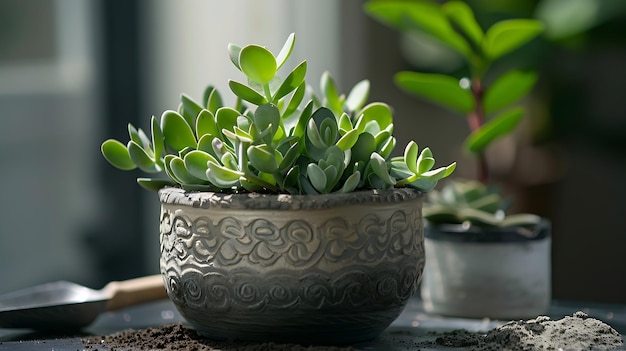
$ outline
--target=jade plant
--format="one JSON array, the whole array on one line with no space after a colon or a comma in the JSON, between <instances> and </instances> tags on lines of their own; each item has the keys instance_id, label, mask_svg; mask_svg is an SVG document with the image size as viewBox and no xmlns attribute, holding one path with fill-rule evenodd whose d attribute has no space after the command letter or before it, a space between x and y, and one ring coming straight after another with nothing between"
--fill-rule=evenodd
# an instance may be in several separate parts
<instances>
[{"instance_id":1,"label":"jade plant","mask_svg":"<svg viewBox=\"0 0 626 351\"><path fill-rule=\"evenodd\" d=\"M394 75L395 84L408 93L438 104L466 118L470 132L463 145L464 149L476 157L478 173L474 181L451 181L440 191L434 191L429 194L429 203L425 205L424 216L432 223L458 223L466 221L481 226L505 226L538 223L539 217L532 215L520 215L509 219L504 214L508 203L494 187L490 185L489 169L484 151L496 140L514 131L525 114L525 109L516 104L531 91L538 78L537 73L531 70L512 69L503 71L492 69L495 63L541 34L543 30L542 22L532 19L506 19L495 23L485 30L479 24L472 9L463 1L436 2L427 0L372 0L365 4L365 11L375 19L404 33L418 32L426 35L455 52L465 60L467 76L432 72L402 71ZM487 76L491 81L487 85Z\"/></svg>"},{"instance_id":2,"label":"jade plant","mask_svg":"<svg viewBox=\"0 0 626 351\"><path fill-rule=\"evenodd\" d=\"M295 43L295 35L291 33L277 56L265 47L254 45L241 46L230 44L228 50L231 62L243 75L243 80L229 80L228 85L236 100L233 107L224 106L222 96L212 85L207 88L200 103L183 93L177 110L166 110L159 119L153 116L150 122L150 135L129 123L128 130L130 139L126 144L110 138L102 143L102 154L114 166L123 170L138 169L158 175L153 178L138 178L138 183L151 191L167 186L177 186L187 190L231 192L253 192L299 194L345 193L359 190L409 186L425 191L433 189L439 180L448 176L455 170L455 162L446 167L434 168L435 161L429 147L419 150L416 142L410 141L400 157L392 154L396 145L392 112L388 105L378 102L366 104L369 92L369 81L364 80L356 84L347 95L339 94L335 80L326 72L321 77L321 95L316 95L306 81L307 61L302 61L281 78L281 71L291 54Z\"/></svg>"}]
</instances>

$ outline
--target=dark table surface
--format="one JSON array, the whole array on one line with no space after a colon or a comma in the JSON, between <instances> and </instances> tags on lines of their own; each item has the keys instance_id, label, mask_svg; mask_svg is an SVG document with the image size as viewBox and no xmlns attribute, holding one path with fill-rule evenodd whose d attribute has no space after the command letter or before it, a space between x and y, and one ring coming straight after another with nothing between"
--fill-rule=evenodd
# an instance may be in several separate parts
<instances>
[{"instance_id":1,"label":"dark table surface","mask_svg":"<svg viewBox=\"0 0 626 351\"><path fill-rule=\"evenodd\" d=\"M113 312L108 312L99 316L94 323L80 331L69 334L44 334L30 330L16 329L0 329L0 350L83 350L84 346L81 342L81 338L93 335L104 335L128 329L139 329L181 322L185 324L184 320L169 300L163 300ZM460 329L472 331L487 331L500 325L505 322L486 319L474 319L452 318L428 315L423 311L421 301L415 298L411 300L401 315L381 336L374 340L353 345L357 350L385 350L394 351L415 350L415 343L434 339L432 332L446 331ZM626 332L626 305L554 301L547 315L554 319L559 319L578 311L582 311L595 318L601 320L610 325L624 336Z\"/></svg>"}]
</instances>

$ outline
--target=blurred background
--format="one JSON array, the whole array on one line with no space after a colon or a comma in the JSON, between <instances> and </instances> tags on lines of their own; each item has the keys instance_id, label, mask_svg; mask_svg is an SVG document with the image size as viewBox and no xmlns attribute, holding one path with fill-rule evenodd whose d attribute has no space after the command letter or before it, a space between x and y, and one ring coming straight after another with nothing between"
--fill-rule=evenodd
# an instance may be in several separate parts
<instances>
[{"instance_id":1,"label":"blurred background","mask_svg":"<svg viewBox=\"0 0 626 351\"><path fill-rule=\"evenodd\" d=\"M462 117L401 92L392 82L392 75L400 70L421 69L454 70L458 63L411 36L403 35L368 18L362 10L364 0L192 0L178 1L152 0L0 0L0 195L0 293L61 278L100 289L107 282L158 272L158 197L135 184L139 172L120 172L104 161L99 149L102 141L110 137L127 141L127 122L146 129L149 117L177 107L181 91L198 98L210 82L228 96L227 79L240 77L227 57L226 44L258 43L277 53L289 33L297 32L292 64L308 59L308 82L316 83L325 69L332 73L345 93L358 81L367 77L372 83L370 101L385 101L395 109L398 145L414 140L422 147L431 146L440 165L459 161L458 176L473 176L474 162L460 150L468 129ZM515 210L538 213L553 220L553 296L560 299L626 303L626 205L621 200L626 198L626 0L468 0L484 28L501 18L534 17L546 21L546 34L504 60L503 65L536 67L542 77L526 103L530 111L518 133L499 142L488 155L504 188L516 199Z\"/></svg>"}]
</instances>

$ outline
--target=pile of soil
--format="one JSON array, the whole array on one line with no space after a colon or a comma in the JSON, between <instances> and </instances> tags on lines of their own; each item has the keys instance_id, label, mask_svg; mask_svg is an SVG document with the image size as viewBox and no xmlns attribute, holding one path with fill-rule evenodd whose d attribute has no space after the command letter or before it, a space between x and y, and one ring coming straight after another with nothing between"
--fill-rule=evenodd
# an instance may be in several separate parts
<instances>
[{"instance_id":1,"label":"pile of soil","mask_svg":"<svg viewBox=\"0 0 626 351\"><path fill-rule=\"evenodd\" d=\"M452 348L461 348L476 351L507 350L514 351L551 350L615 350L624 345L620 334L613 328L601 321L590 317L582 312L577 312L571 316L567 316L559 320L552 320L548 317L542 316L526 321L515 321L505 324L486 333L477 333L460 330L439 334L435 341L420 345L424 347L446 346Z\"/></svg>"},{"instance_id":2,"label":"pile of soil","mask_svg":"<svg viewBox=\"0 0 626 351\"><path fill-rule=\"evenodd\" d=\"M86 350L116 350L120 349L143 350L184 351L281 351L288 351L292 350L299 351L356 351L350 347L320 346L307 346L296 344L285 344L270 342L259 343L219 341L211 340L200 336L197 332L179 323L138 330L129 330L122 332L108 335L88 337L82 340Z\"/></svg>"}]
</instances>

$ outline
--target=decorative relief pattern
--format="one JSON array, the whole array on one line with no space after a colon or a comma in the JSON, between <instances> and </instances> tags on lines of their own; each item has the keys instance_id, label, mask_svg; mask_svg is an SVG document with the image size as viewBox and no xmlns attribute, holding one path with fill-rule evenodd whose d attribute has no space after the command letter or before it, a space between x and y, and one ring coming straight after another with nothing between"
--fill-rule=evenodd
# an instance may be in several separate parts
<instances>
[{"instance_id":1,"label":"decorative relief pattern","mask_svg":"<svg viewBox=\"0 0 626 351\"><path fill-rule=\"evenodd\" d=\"M396 315L388 318L394 320L405 302L415 291L424 266L423 230L419 202L400 202L390 210L378 211L375 206L355 216L354 210L347 209L346 215L336 211L321 219L294 218L286 219L281 217L289 214L274 212L282 220L272 221L266 215L252 218L241 209L235 209L214 218L209 209L194 217L186 213L184 205L164 203L160 221L161 241L161 270L166 276L168 294L185 316L184 312L202 310L208 313L228 311L258 312L266 316L267 311L337 310L336 319L354 310L388 310Z\"/></svg>"}]
</instances>

